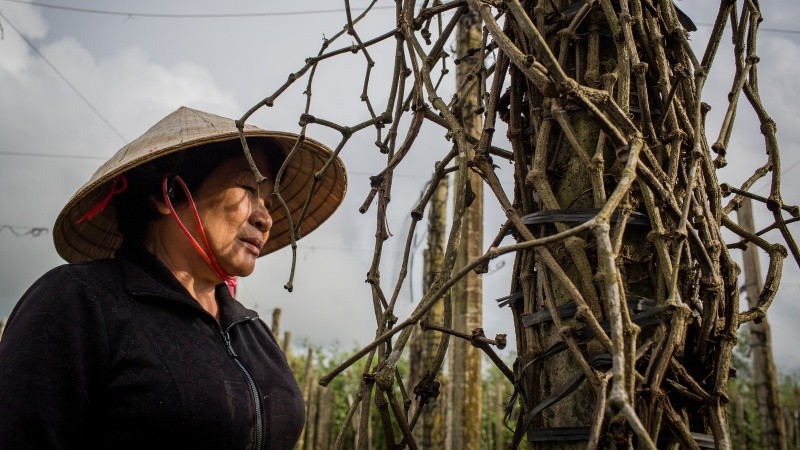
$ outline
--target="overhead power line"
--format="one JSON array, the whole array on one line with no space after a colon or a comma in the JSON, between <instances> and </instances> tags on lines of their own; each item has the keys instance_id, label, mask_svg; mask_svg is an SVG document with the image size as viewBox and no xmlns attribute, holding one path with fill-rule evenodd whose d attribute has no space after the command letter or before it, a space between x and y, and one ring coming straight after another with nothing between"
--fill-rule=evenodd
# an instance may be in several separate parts
<instances>
[{"instance_id":1,"label":"overhead power line","mask_svg":"<svg viewBox=\"0 0 800 450\"><path fill-rule=\"evenodd\" d=\"M53 63L48 60L45 56L20 30L0 11L0 15L8 24L26 43L77 95L123 142L128 142L125 138L105 117L63 74Z\"/></svg>"},{"instance_id":2,"label":"overhead power line","mask_svg":"<svg viewBox=\"0 0 800 450\"><path fill-rule=\"evenodd\" d=\"M297 11L271 12L218 13L197 14L144 13L102 10L85 8L81 8L50 4L20 0L7 0L5 1L51 9L75 12L128 17L157 18L197 19L208 18L236 18L259 17L291 16L345 12L344 8ZM394 9L395 5L388 5L384 6L374 6L372 10L390 9ZM352 11L364 11L366 7L351 8Z\"/></svg>"},{"instance_id":3,"label":"overhead power line","mask_svg":"<svg viewBox=\"0 0 800 450\"><path fill-rule=\"evenodd\" d=\"M69 154L45 153L35 152L0 151L0 155L5 156L44 158L74 159L87 160L99 160L103 161L108 159L108 156L95 156L91 155ZM413 178L426 179L431 176L412 174L405 174L395 173L394 176L404 178ZM374 173L358 171L348 171L348 174L368 176L374 175Z\"/></svg>"},{"instance_id":4,"label":"overhead power line","mask_svg":"<svg viewBox=\"0 0 800 450\"><path fill-rule=\"evenodd\" d=\"M35 158L54 158L63 159L86 160L99 160L103 161L108 159L108 156L98 156L74 154L61 154L51 153L29 152L0 151L0 156L32 157ZM431 175L394 173L393 176L399 178L429 179ZM360 171L348 171L350 175L371 176L375 173ZM512 183L506 182L501 182L501 184L509 185Z\"/></svg>"},{"instance_id":5,"label":"overhead power line","mask_svg":"<svg viewBox=\"0 0 800 450\"><path fill-rule=\"evenodd\" d=\"M0 155L12 156L29 157L55 158L68 159L83 159L104 160L108 158L104 156L77 155L73 154L59 154L28 152L0 151Z\"/></svg>"},{"instance_id":6,"label":"overhead power line","mask_svg":"<svg viewBox=\"0 0 800 450\"><path fill-rule=\"evenodd\" d=\"M782 33L789 34L800 35L800 30L784 29L765 27L760 27L759 25L758 30L760 32L769 32ZM712 27L715 25L712 23L694 23L698 26L708 27Z\"/></svg>"},{"instance_id":7,"label":"overhead power line","mask_svg":"<svg viewBox=\"0 0 800 450\"><path fill-rule=\"evenodd\" d=\"M4 0L7 2L58 10L81 13L118 16L133 18L137 17L146 18L202 19L211 18L236 18L292 16L337 13L345 12L345 8L308 10L257 12L227 13L190 14L170 13L153 13L116 11L74 7L22 0ZM800 35L800 30L759 27L759 31ZM383 6L373 6L371 10L382 10L395 9L395 5L387 5ZM695 22L697 26L711 27L715 24ZM358 12L368 9L365 7L355 7L350 10Z\"/></svg>"}]
</instances>

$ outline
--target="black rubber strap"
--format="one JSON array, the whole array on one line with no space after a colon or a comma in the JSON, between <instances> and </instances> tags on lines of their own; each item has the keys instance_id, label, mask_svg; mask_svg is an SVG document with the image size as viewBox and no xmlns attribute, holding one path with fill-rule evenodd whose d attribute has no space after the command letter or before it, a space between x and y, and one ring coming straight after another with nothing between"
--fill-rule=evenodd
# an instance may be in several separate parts
<instances>
[{"instance_id":1,"label":"black rubber strap","mask_svg":"<svg viewBox=\"0 0 800 450\"><path fill-rule=\"evenodd\" d=\"M544 410L561 400L576 390L582 383L585 378L585 374L580 371L553 394L542 401L526 414L523 423L524 428L528 429L534 418ZM588 362L591 366L599 370L605 370L612 366L612 359L610 354L605 353L591 357Z\"/></svg>"},{"instance_id":2,"label":"black rubber strap","mask_svg":"<svg viewBox=\"0 0 800 450\"><path fill-rule=\"evenodd\" d=\"M663 305L665 306L655 306L647 308L643 311L632 315L630 320L642 328L665 322L671 315L673 311L673 306ZM587 340L594 336L594 332L586 326L579 330L578 336L580 340ZM610 324L608 320L604 320L599 323L601 327L606 333L610 333Z\"/></svg>"},{"instance_id":3,"label":"black rubber strap","mask_svg":"<svg viewBox=\"0 0 800 450\"><path fill-rule=\"evenodd\" d=\"M578 224L583 223L595 217L601 209L587 208L574 208L576 209L539 211L523 216L522 220L524 224L531 225L544 224L558 222ZM649 218L643 213L632 211L628 217L627 224L631 225L650 226ZM611 218L611 222L617 222L619 219L619 212L615 211Z\"/></svg>"},{"instance_id":4,"label":"black rubber strap","mask_svg":"<svg viewBox=\"0 0 800 450\"><path fill-rule=\"evenodd\" d=\"M717 448L714 437L710 435L692 432L691 435L694 439L698 446L702 448L716 449Z\"/></svg>"},{"instance_id":5,"label":"black rubber strap","mask_svg":"<svg viewBox=\"0 0 800 450\"><path fill-rule=\"evenodd\" d=\"M654 306L654 300L636 296L629 296L628 306L633 310L642 311L631 316L632 321L641 327L645 327L664 322L672 315L672 307L666 306ZM504 409L506 410L506 418L507 418L519 393L527 398L527 393L522 382L526 370L534 364L567 350L568 346L561 341L554 344L544 352L529 361L522 367L515 371L514 392L511 399ZM583 373L581 372L565 384L563 388L543 401L528 413L525 420L526 428L534 416L562 399L577 388L583 380ZM611 357L607 354L599 354L588 360L593 367L611 367ZM586 342L594 336L594 331L587 327L583 327L577 332L576 339L580 342ZM599 323L605 332L610 333L610 327L607 320Z\"/></svg>"},{"instance_id":6,"label":"black rubber strap","mask_svg":"<svg viewBox=\"0 0 800 450\"><path fill-rule=\"evenodd\" d=\"M552 428L529 428L527 434L529 442L565 442L588 441L590 436L591 428L587 427L554 427ZM700 448L717 449L713 436L705 434L691 432L691 435ZM658 441L658 448L666 448L676 439L664 439Z\"/></svg>"},{"instance_id":7,"label":"black rubber strap","mask_svg":"<svg viewBox=\"0 0 800 450\"><path fill-rule=\"evenodd\" d=\"M632 311L640 312L646 310L655 306L655 301L647 298L628 295L629 299L627 302L628 308ZM548 310L544 310L522 316L522 321L525 326L529 327L544 322L552 321L552 316ZM558 307L557 310L559 318L568 318L572 317L576 314L577 308L576 303L572 302Z\"/></svg>"},{"instance_id":8,"label":"black rubber strap","mask_svg":"<svg viewBox=\"0 0 800 450\"><path fill-rule=\"evenodd\" d=\"M529 442L563 442L588 441L591 430L589 427L554 427L552 428L532 428L528 429L527 436Z\"/></svg>"},{"instance_id":9,"label":"black rubber strap","mask_svg":"<svg viewBox=\"0 0 800 450\"><path fill-rule=\"evenodd\" d=\"M717 448L714 437L706 434L691 432L690 435L699 448L713 449ZM658 437L657 448L668 448L670 444L675 442L682 443L682 441L671 432L665 430L665 432Z\"/></svg>"},{"instance_id":10,"label":"black rubber strap","mask_svg":"<svg viewBox=\"0 0 800 450\"><path fill-rule=\"evenodd\" d=\"M514 293L507 296L502 297L495 300L497 302L497 306L501 308L505 306L514 304L515 302L523 297L522 291L518 291Z\"/></svg>"}]
</instances>

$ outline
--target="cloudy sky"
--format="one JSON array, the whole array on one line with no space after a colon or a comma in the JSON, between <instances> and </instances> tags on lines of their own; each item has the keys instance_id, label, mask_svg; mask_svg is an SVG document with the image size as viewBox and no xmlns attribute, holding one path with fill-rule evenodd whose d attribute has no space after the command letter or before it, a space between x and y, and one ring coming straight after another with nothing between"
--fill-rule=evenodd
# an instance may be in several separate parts
<instances>
[{"instance_id":1,"label":"cloudy sky","mask_svg":"<svg viewBox=\"0 0 800 450\"><path fill-rule=\"evenodd\" d=\"M0 230L0 317L8 315L19 297L38 276L62 262L54 251L50 234L15 236L30 227L50 228L64 203L104 159L181 105L236 118L276 88L346 22L339 1L267 2L241 1L230 3L180 0L171 2L110 0L102 2L53 0L47 4L157 15L248 13L240 17L178 18L127 16L70 11L0 0L2 35L0 42L0 224L17 226ZM357 134L342 154L350 173L348 198L328 224L301 242L294 293L287 293L282 287L288 277L289 251L279 252L261 260L255 274L241 282L240 299L268 320L273 308L283 308L282 328L291 330L297 345L303 339L323 346L336 342L346 348L369 341L375 332L370 292L364 281L371 260L375 222L374 208L362 216L357 210L369 190L368 176L377 173L386 160L373 145L375 134ZM800 74L800 8L791 0L763 2L765 20L759 42L761 95L771 115L776 119L786 175L784 197L787 203L800 204L800 127L796 126L800 102L796 84ZM432 163L448 149L440 129L427 125L409 160L398 169L388 218L394 236L387 243L382 270L384 290L390 293L396 276L408 214L431 171ZM314 87L312 114L350 125L369 117L359 97L363 83L364 57L350 54L319 66ZM783 368L800 368L800 358L792 348L800 339L800 301L800 276L796 264L787 259L781 291L770 312L777 363ZM511 259L496 260L484 280L484 326L488 334L514 333L508 309L499 310L492 300L507 294ZM737 129L729 151L731 165L720 173L721 180L739 184L743 173L762 161L763 140L756 125ZM304 105L305 81L284 93L272 109L258 112L250 122L267 129L298 130L297 118ZM722 49L706 88L706 101L714 107L709 118L711 131L721 119L732 74L721 66L731 61L730 49ZM692 38L698 53L702 53L715 12L713 2L684 0L678 3L700 26ZM390 44L371 52L377 63L369 93L374 104L383 105L393 49ZM392 29L394 3L385 0L357 30L365 40ZM412 299L419 299L418 270L399 302L401 319L413 307ZM502 211L487 198L486 239L490 241L503 218ZM333 147L338 136L320 127L310 127L307 134ZM754 120L745 105L737 116L741 125ZM500 165L503 178L509 181L512 168ZM355 1L353 7L366 7L367 1ZM421 248L414 265L421 268ZM342 39L334 48L352 43ZM768 224L757 218L757 227Z\"/></svg>"}]
</instances>

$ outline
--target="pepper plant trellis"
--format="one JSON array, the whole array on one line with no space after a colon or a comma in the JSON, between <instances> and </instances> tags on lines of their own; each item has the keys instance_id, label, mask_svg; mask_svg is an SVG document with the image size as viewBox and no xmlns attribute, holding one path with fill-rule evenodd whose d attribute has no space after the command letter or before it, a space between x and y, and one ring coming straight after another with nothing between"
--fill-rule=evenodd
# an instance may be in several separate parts
<instances>
[{"instance_id":1,"label":"pepper plant trellis","mask_svg":"<svg viewBox=\"0 0 800 450\"><path fill-rule=\"evenodd\" d=\"M386 155L386 166L371 178L371 190L359 211L375 210L376 232L373 261L368 274L376 323L376 339L319 380L323 386L360 359L367 359L360 387L345 422L349 424L357 408L378 410L387 447L418 448L412 433L424 404L439 392L435 378L450 336L465 339L484 351L516 387L519 414L509 421L515 431L512 449L526 438L539 448L658 447L672 443L687 448L731 448L725 409L732 351L739 325L763 318L777 291L787 247L800 265L800 252L787 226L800 215L799 208L785 205L781 195L781 164L775 125L760 100L757 81L757 30L762 18L758 0L721 0L709 42L699 58L686 38L695 25L668 0L510 0L396 1L394 19L382 36L364 38L357 27L377 1L356 16L348 0L343 1L348 23L279 88L236 121L240 128L256 110L272 104L291 84L306 82L306 108L300 119L302 137L310 126L327 127L342 134L334 153L343 152L354 133L375 132L378 150ZM510 253L517 255L507 301L514 315L518 357L512 370L492 350L502 339L488 339L481 328L468 335L450 330L447 316L442 324L422 320L437 302L458 301L445 295L456 281L495 258ZM379 269L385 240L389 238L386 217L394 172L414 148L422 125L440 127L449 141L417 206L412 211L400 273L394 287L385 287ZM463 176L455 178L453 215L441 269L412 313L404 318L395 317L395 307L407 270L414 232L441 180L455 171ZM342 124L313 114L311 98L317 67L348 52L364 56L363 102L370 118L357 124ZM466 172L478 173L506 214L506 222L486 252L463 267L455 267L465 211L471 201ZM717 170L725 165L737 110L744 99L757 115L764 138L765 161L739 187L718 183ZM725 117L713 143L708 137L703 89L726 29L733 35L735 70ZM470 50L472 75L461 85L447 91L447 51L456 25L468 13L479 15L485 27L480 46ZM444 331L437 355L411 394L405 391L397 364L408 346L413 326ZM770 259L758 304L740 313L737 281L739 269L728 251L754 242ZM741 228L729 216L745 196L766 205L785 246ZM478 85L484 130L478 138L466 134L458 114L462 93ZM374 49L394 40L394 71L382 87L372 77ZM494 159L508 159L514 166L514 192L506 192L495 171ZM750 192L755 182L766 177L771 183L766 198ZM366 448L366 441L345 444L345 429L341 430L336 446ZM741 240L726 245L721 229L728 229ZM507 123L507 136L495 136L498 119ZM376 105L368 92L380 91L386 104ZM369 414L361 414L359 435L364 437ZM278 206L283 204L280 191L274 191ZM345 36L354 42L335 47ZM502 244L509 234L517 242Z\"/></svg>"}]
</instances>

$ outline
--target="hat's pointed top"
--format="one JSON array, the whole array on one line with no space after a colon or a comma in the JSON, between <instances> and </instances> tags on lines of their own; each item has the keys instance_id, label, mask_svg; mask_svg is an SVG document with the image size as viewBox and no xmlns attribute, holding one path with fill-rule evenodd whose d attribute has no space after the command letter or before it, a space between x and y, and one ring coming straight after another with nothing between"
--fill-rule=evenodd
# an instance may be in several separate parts
<instances>
[{"instance_id":1,"label":"hat's pointed top","mask_svg":"<svg viewBox=\"0 0 800 450\"><path fill-rule=\"evenodd\" d=\"M238 138L239 132L233 119L227 118L182 106L158 122L140 136L122 148L95 172L93 179L109 175L111 170L127 168L132 164L140 164L156 157L160 157L170 153L198 145L229 140ZM243 129L246 136L266 136L271 134L253 125L245 124Z\"/></svg>"}]
</instances>

